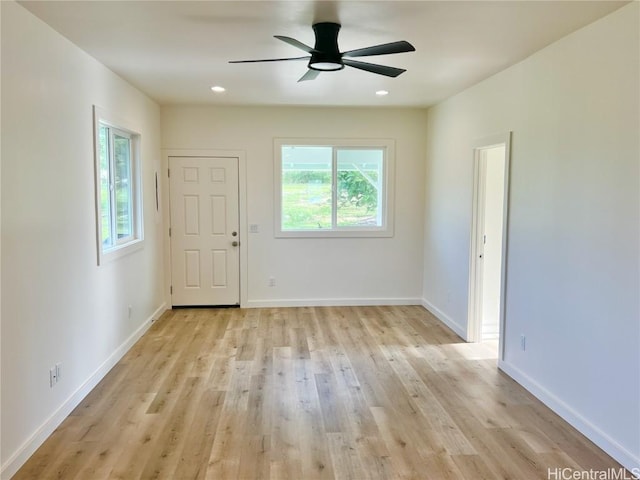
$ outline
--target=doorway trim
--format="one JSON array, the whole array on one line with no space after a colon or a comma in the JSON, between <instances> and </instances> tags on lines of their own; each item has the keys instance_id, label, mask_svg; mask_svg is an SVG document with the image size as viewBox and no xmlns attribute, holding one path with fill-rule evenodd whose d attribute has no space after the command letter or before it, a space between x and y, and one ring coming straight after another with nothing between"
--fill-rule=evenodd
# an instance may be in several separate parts
<instances>
[{"instance_id":1,"label":"doorway trim","mask_svg":"<svg viewBox=\"0 0 640 480\"><path fill-rule=\"evenodd\" d=\"M239 221L240 235L240 307L243 308L247 306L248 245L247 200L247 177L246 152L239 150L192 149L162 149L162 180L159 195L162 200L162 218L164 243L163 248L164 269L165 275L164 296L169 306L171 302L170 286L171 282L171 259L169 230L170 226L169 183L168 171L169 167L169 157L212 157L237 158L238 162Z\"/></svg>"},{"instance_id":2,"label":"doorway trim","mask_svg":"<svg viewBox=\"0 0 640 480\"><path fill-rule=\"evenodd\" d=\"M473 187L469 267L469 285L468 308L467 339L471 342L478 342L482 340L482 330L481 313L478 309L478 298L480 294L478 286L481 280L477 267L478 248L481 223L485 220L480 218L480 202L484 195L484 185L482 181L481 160L481 154L483 150L501 146L505 147L503 220L500 283L499 351L499 359L503 360L503 350L506 316L506 273L508 242L508 224L510 171L511 143L511 131L479 139L473 143Z\"/></svg>"}]
</instances>

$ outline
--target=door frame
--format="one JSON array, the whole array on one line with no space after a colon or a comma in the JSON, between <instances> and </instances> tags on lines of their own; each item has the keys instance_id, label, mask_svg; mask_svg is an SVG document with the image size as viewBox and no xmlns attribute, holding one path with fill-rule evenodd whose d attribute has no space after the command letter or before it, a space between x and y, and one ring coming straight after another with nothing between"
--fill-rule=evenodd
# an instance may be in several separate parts
<instances>
[{"instance_id":1,"label":"door frame","mask_svg":"<svg viewBox=\"0 0 640 480\"><path fill-rule=\"evenodd\" d=\"M162 181L158 188L162 191L158 192L161 199L163 237L164 241L163 252L165 278L164 287L164 297L167 305L171 305L171 296L170 292L171 280L171 257L169 229L170 225L170 217L169 178L168 174L169 164L169 157L210 157L237 158L238 164L239 222L239 231L240 243L239 247L240 261L239 267L240 289L240 307L244 308L247 304L248 242L247 203L247 179L246 152L238 150L192 149L162 149Z\"/></svg>"},{"instance_id":2,"label":"door frame","mask_svg":"<svg viewBox=\"0 0 640 480\"><path fill-rule=\"evenodd\" d=\"M505 132L477 140L473 145L473 187L472 214L469 263L469 282L467 339L471 342L478 342L482 340L482 329L481 312L478 306L478 301L481 296L481 274L476 267L478 254L479 237L484 219L481 201L484 201L484 182L482 181L481 154L483 150L504 145L505 148L503 222L500 282L499 355L499 360L503 359L503 351L506 316L506 290L508 239L508 228L510 169L511 145L511 132Z\"/></svg>"}]
</instances>

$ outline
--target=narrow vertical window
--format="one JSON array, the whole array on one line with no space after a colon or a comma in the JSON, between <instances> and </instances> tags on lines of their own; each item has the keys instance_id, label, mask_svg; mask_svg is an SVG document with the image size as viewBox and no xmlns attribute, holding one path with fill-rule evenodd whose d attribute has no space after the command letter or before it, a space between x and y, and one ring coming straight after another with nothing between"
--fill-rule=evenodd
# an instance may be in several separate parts
<instances>
[{"instance_id":1,"label":"narrow vertical window","mask_svg":"<svg viewBox=\"0 0 640 480\"><path fill-rule=\"evenodd\" d=\"M114 172L113 181L114 185L113 194L115 200L116 222L115 226L117 242L120 244L130 240L133 235L133 203L131 165L131 141L128 135L120 133L114 133L113 137L114 151Z\"/></svg>"},{"instance_id":2,"label":"narrow vertical window","mask_svg":"<svg viewBox=\"0 0 640 480\"><path fill-rule=\"evenodd\" d=\"M110 160L109 128L103 125L99 125L99 184L100 206L100 224L102 244L102 248L110 248L113 244L111 232L111 183Z\"/></svg>"},{"instance_id":3,"label":"narrow vertical window","mask_svg":"<svg viewBox=\"0 0 640 480\"><path fill-rule=\"evenodd\" d=\"M112 256L117 252L121 254L127 251L127 247L138 244L142 240L141 203L138 154L136 149L139 139L139 135L100 116L96 108L96 202L98 217L99 260Z\"/></svg>"}]
</instances>

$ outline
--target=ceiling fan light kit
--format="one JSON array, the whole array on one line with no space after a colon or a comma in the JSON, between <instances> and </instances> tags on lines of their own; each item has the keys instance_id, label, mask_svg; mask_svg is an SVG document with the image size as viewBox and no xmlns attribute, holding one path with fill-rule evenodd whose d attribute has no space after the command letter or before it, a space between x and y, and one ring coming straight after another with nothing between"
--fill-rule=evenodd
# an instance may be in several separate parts
<instances>
[{"instance_id":1,"label":"ceiling fan light kit","mask_svg":"<svg viewBox=\"0 0 640 480\"><path fill-rule=\"evenodd\" d=\"M390 77L396 77L407 70L403 69L353 60L350 58L357 57L392 54L415 51L414 47L407 41L398 41L344 52L340 52L338 45L338 34L342 25L336 23L328 22L323 22L312 25L315 36L315 44L313 48L297 40L290 37L276 35L275 38L307 52L310 56L274 59L232 61L228 63L250 63L301 60L308 60L308 70L298 81L304 81L316 79L320 72L337 71L344 69L344 65L373 73Z\"/></svg>"}]
</instances>

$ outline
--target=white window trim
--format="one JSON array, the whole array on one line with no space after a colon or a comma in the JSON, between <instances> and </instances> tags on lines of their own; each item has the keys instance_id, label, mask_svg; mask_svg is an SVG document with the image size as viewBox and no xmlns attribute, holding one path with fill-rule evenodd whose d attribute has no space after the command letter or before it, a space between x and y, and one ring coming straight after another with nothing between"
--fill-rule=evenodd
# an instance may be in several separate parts
<instances>
[{"instance_id":1,"label":"white window trim","mask_svg":"<svg viewBox=\"0 0 640 480\"><path fill-rule=\"evenodd\" d=\"M93 109L94 133L95 206L96 212L97 260L99 266L142 249L144 245L143 222L142 190L140 152L140 133L128 122L99 107L94 105ZM133 236L129 240L104 250L101 223L101 217L100 148L99 132L100 124L106 125L130 137L132 154L131 165L133 208Z\"/></svg>"},{"instance_id":2,"label":"white window trim","mask_svg":"<svg viewBox=\"0 0 640 480\"><path fill-rule=\"evenodd\" d=\"M391 139L338 139L281 138L275 138L274 143L274 232L275 238L324 238L328 237L347 238L376 237L393 237L394 231L395 142ZM350 148L383 148L385 152L383 169L384 175L384 191L382 197L382 225L377 227L343 227L331 230L282 230L282 146L289 145L312 146L326 146Z\"/></svg>"}]
</instances>

